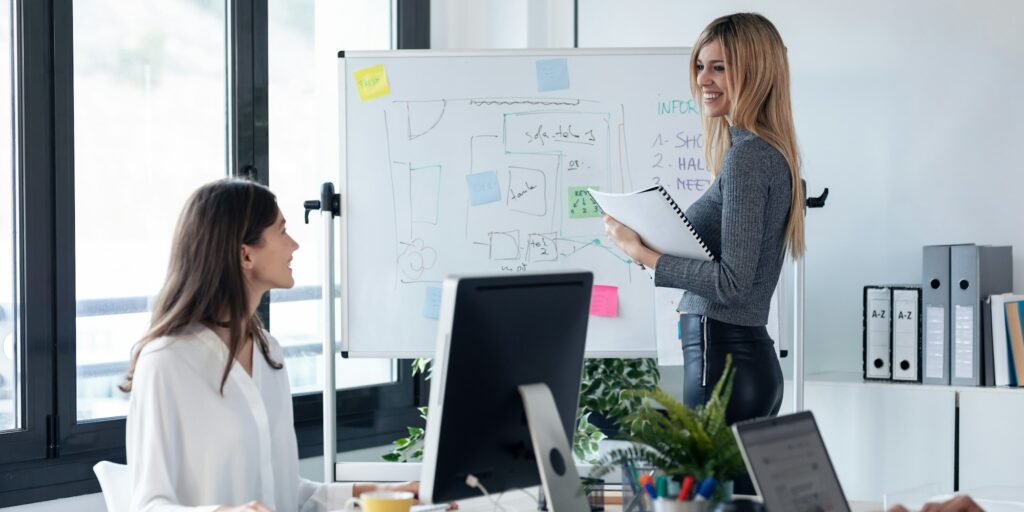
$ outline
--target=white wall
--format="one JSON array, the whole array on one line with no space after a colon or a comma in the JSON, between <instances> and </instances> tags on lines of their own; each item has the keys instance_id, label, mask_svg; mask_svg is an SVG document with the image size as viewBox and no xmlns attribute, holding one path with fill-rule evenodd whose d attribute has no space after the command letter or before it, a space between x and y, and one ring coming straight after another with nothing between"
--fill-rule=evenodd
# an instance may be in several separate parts
<instances>
[{"instance_id":1,"label":"white wall","mask_svg":"<svg viewBox=\"0 0 1024 512\"><path fill-rule=\"evenodd\" d=\"M968 242L1024 246L1024 230L1019 228L1024 211L1018 200L1024 181L1013 147L1024 138L1024 104L1016 96L1024 77L1024 34L1012 21L1024 15L1024 4L1002 1L865 0L852 2L810 0L761 2L716 0L700 2L581 0L580 46L690 45L706 23L718 15L745 10L760 11L777 25L790 51L794 111L810 193L829 187L832 192L826 209L810 212L807 219L807 364L809 370L859 371L861 363L861 289L864 284L920 282L922 244ZM1024 270L1019 252L1015 260L1015 290L1024 289Z\"/></svg>"},{"instance_id":2,"label":"white wall","mask_svg":"<svg viewBox=\"0 0 1024 512\"><path fill-rule=\"evenodd\" d=\"M432 0L431 5L431 49L475 49L573 47L573 0Z\"/></svg>"},{"instance_id":3,"label":"white wall","mask_svg":"<svg viewBox=\"0 0 1024 512\"><path fill-rule=\"evenodd\" d=\"M921 245L963 242L1016 245L1024 251L1023 209L1018 201L1024 184L1014 149L1024 138L1024 102L1016 97L1024 78L1024 34L1014 22L1024 16L1024 4L1002 0L865 0L854 2L834 0L706 0L681 2L672 0L580 0L579 47L650 46L690 46L710 19L737 11L760 11L777 25L789 49L794 113L810 194L829 186L831 193L826 209L811 211L807 219L806 309L807 371L861 371L861 295L864 284L920 282ZM529 32L522 17L501 18L487 9L506 2L473 2L480 18L469 25L501 26L502 33ZM449 23L444 29L449 48L463 41L461 25ZM1020 253L1015 259L1015 290L1024 290L1024 269ZM484 31L473 33L473 46L486 48ZM559 23L571 43L571 5L567 23ZM506 46L509 40L495 39L495 46ZM448 7L470 1L447 0Z\"/></svg>"}]
</instances>

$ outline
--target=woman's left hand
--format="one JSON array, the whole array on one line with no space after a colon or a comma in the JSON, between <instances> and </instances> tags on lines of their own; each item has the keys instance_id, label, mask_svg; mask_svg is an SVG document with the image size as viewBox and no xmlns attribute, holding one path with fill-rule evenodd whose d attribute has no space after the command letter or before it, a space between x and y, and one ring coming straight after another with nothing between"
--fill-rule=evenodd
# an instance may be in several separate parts
<instances>
[{"instance_id":1,"label":"woman's left hand","mask_svg":"<svg viewBox=\"0 0 1024 512\"><path fill-rule=\"evenodd\" d=\"M418 503L419 493L419 481L410 481L406 482L389 484L357 484L353 490L353 494L357 497L365 492L381 491L392 492L411 492L416 497ZM455 503L449 503L448 510L457 510L459 506Z\"/></svg>"},{"instance_id":2,"label":"woman's left hand","mask_svg":"<svg viewBox=\"0 0 1024 512\"><path fill-rule=\"evenodd\" d=\"M621 250L628 256L636 262L651 268L655 267L657 261L661 254L654 251L644 245L639 236L635 231L605 213L602 217L604 221L607 235L609 239Z\"/></svg>"},{"instance_id":3,"label":"woman's left hand","mask_svg":"<svg viewBox=\"0 0 1024 512\"><path fill-rule=\"evenodd\" d=\"M412 492L418 499L419 491L419 482L415 481L410 481L408 482L389 484L379 484L376 490L380 491L401 492Z\"/></svg>"},{"instance_id":4,"label":"woman's left hand","mask_svg":"<svg viewBox=\"0 0 1024 512\"><path fill-rule=\"evenodd\" d=\"M411 481L410 482L379 484L372 484L368 483L360 484L356 484L353 489L353 493L354 497L358 497L362 494L366 492L384 491L389 492L409 492L413 493L414 497L418 498L419 486L419 482Z\"/></svg>"}]
</instances>

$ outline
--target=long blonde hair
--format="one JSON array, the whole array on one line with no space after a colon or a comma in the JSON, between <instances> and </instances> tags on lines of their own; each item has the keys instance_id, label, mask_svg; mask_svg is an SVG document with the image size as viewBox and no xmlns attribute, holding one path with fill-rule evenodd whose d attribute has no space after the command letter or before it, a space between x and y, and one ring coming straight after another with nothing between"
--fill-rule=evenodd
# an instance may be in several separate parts
<instances>
[{"instance_id":1,"label":"long blonde hair","mask_svg":"<svg viewBox=\"0 0 1024 512\"><path fill-rule=\"evenodd\" d=\"M247 289L239 255L242 245L256 246L261 243L263 231L277 220L278 208L274 194L267 188L254 182L236 178L226 178L204 185L192 194L180 215L174 235L166 281L155 302L149 330L134 347L125 381L120 387L125 392L131 392L133 376L139 356L146 344L161 337L178 334L190 325L201 324L221 326L229 329L228 357L221 376L220 387L221 394L236 357L249 335L271 368L280 369L284 366L271 358L269 345L258 316L249 314Z\"/></svg>"},{"instance_id":2,"label":"long blonde hair","mask_svg":"<svg viewBox=\"0 0 1024 512\"><path fill-rule=\"evenodd\" d=\"M701 50L713 41L718 41L724 53L729 89L727 93L731 103L729 117L733 125L751 132L778 150L784 157L790 169L792 198L785 234L785 242L792 257L799 258L805 253L804 232L804 194L800 168L801 164L791 109L788 60L786 50L779 32L769 20L757 13L738 13L718 18L711 22L700 35L694 45L690 65L690 82L693 98L701 98L701 90L697 80L697 59ZM711 117L704 115L702 102L698 102L702 115L705 139L705 155L713 177L718 177L726 153L731 146L731 137L728 120L724 117Z\"/></svg>"}]
</instances>

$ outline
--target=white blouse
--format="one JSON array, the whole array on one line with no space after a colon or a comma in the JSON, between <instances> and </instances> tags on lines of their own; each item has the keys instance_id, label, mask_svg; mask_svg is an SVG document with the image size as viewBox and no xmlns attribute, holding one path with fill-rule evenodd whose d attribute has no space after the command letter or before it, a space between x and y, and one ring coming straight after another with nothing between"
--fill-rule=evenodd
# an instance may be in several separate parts
<instances>
[{"instance_id":1,"label":"white blouse","mask_svg":"<svg viewBox=\"0 0 1024 512\"><path fill-rule=\"evenodd\" d=\"M271 369L259 349L254 346L251 378L235 360L221 396L220 383L228 352L226 344L208 328L196 324L178 335L161 338L148 343L138 359L130 398L126 437L127 462L134 481L131 510L144 512L211 511L221 506L238 506L257 499L276 512L317 511L341 508L352 494L351 484L321 484L298 477L298 453L293 421L292 398L286 369ZM271 358L278 363L284 360L279 343L268 334Z\"/></svg>"}]
</instances>

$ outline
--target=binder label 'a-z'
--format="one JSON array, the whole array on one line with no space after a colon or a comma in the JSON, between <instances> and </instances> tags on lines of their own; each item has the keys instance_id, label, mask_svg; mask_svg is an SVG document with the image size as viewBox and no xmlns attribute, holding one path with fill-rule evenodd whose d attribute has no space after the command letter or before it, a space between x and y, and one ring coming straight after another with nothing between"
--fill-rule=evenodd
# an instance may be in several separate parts
<instances>
[{"instance_id":1,"label":"binder label 'a-z'","mask_svg":"<svg viewBox=\"0 0 1024 512\"><path fill-rule=\"evenodd\" d=\"M870 288L865 289L867 311L866 309L865 378L873 378L886 379L891 378L889 345L890 341L890 290L884 287L876 288Z\"/></svg>"},{"instance_id":2,"label":"binder label 'a-z'","mask_svg":"<svg viewBox=\"0 0 1024 512\"><path fill-rule=\"evenodd\" d=\"M909 381L918 381L920 375L919 368L920 324L919 311L921 290L916 289L893 289L892 294L892 371L894 380Z\"/></svg>"}]
</instances>

